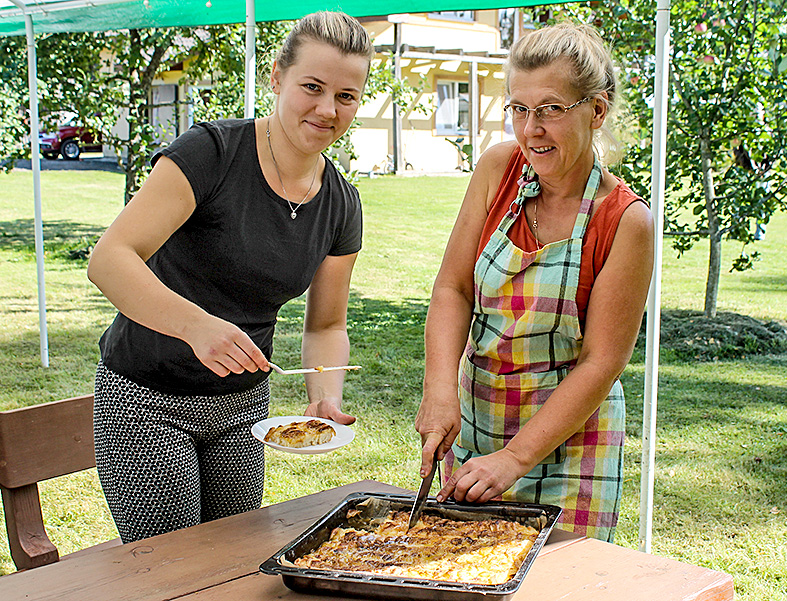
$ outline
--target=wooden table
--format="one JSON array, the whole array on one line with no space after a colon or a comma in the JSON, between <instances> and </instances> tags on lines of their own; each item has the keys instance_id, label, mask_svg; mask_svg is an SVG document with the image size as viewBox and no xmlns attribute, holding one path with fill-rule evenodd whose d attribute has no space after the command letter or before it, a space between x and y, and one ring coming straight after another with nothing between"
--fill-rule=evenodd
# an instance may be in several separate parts
<instances>
[{"instance_id":1,"label":"wooden table","mask_svg":"<svg viewBox=\"0 0 787 601\"><path fill-rule=\"evenodd\" d=\"M55 564L0 577L0 601L56 599L60 601L160 601L177 599L184 601L268 601L272 600L313 601L327 598L297 593L285 588L280 577L260 574L258 566L340 502L349 492L372 491L401 493L402 489L372 481L363 481L134 543L78 554ZM513 599L534 601L571 600L667 601L671 600L720 601L733 599L732 577L727 574L593 540L553 531Z\"/></svg>"}]
</instances>

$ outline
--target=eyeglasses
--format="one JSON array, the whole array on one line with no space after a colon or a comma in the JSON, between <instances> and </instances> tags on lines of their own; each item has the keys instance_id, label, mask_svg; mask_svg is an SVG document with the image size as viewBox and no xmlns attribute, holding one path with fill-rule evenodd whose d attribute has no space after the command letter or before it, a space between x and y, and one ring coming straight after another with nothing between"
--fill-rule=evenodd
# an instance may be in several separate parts
<instances>
[{"instance_id":1,"label":"eyeglasses","mask_svg":"<svg viewBox=\"0 0 787 601\"><path fill-rule=\"evenodd\" d=\"M516 104L508 104L503 109L510 114L513 120L518 121L526 121L530 113L533 112L538 120L543 121L555 121L561 118L570 110L593 99L591 97L586 97L568 106L557 103L540 105L534 108Z\"/></svg>"}]
</instances>

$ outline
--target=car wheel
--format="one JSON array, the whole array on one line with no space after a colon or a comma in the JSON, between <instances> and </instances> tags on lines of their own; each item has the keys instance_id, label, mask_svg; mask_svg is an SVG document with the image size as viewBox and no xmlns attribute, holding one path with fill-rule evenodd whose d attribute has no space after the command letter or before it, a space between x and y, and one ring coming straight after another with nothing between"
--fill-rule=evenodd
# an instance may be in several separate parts
<instances>
[{"instance_id":1,"label":"car wheel","mask_svg":"<svg viewBox=\"0 0 787 601\"><path fill-rule=\"evenodd\" d=\"M45 152L43 153L42 153L45 158L49 160L56 160L59 153L55 152Z\"/></svg>"},{"instance_id":2,"label":"car wheel","mask_svg":"<svg viewBox=\"0 0 787 601\"><path fill-rule=\"evenodd\" d=\"M80 148L77 140L72 138L67 140L63 141L61 145L61 154L65 160L77 160L80 155Z\"/></svg>"}]
</instances>

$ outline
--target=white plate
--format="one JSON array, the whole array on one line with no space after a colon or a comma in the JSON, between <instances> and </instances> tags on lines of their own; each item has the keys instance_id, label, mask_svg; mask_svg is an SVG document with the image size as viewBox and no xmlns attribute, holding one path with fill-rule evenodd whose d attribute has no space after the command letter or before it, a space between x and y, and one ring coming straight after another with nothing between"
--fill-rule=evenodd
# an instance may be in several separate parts
<instances>
[{"instance_id":1,"label":"white plate","mask_svg":"<svg viewBox=\"0 0 787 601\"><path fill-rule=\"evenodd\" d=\"M318 454L332 451L348 444L354 439L354 431L349 427L324 418L303 416L280 416L266 419L254 424L251 429L253 436L272 448L286 452L298 454ZM271 428L296 422L304 422L315 419L331 426L336 433L329 442L323 444L297 448L278 445L264 440L265 436Z\"/></svg>"}]
</instances>

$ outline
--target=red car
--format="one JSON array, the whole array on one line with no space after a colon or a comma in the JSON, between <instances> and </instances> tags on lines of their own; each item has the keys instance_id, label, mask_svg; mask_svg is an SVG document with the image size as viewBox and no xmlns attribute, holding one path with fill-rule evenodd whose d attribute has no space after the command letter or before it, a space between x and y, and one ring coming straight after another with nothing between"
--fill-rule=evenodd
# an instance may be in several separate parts
<instances>
[{"instance_id":1,"label":"red car","mask_svg":"<svg viewBox=\"0 0 787 601\"><path fill-rule=\"evenodd\" d=\"M46 159L56 159L59 153L65 160L77 160L82 151L95 152L100 152L102 148L101 140L90 131L78 125L69 123L59 126L57 134L47 133L42 133L39 139L40 143L40 151Z\"/></svg>"}]
</instances>

